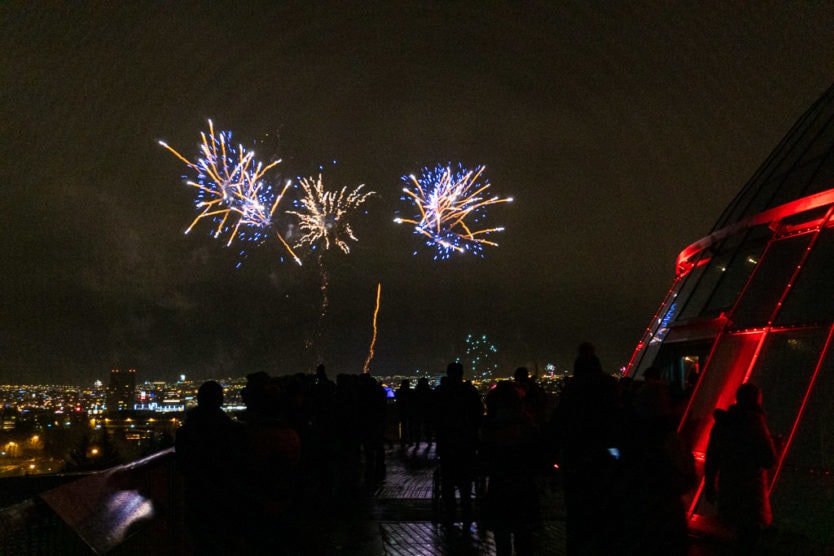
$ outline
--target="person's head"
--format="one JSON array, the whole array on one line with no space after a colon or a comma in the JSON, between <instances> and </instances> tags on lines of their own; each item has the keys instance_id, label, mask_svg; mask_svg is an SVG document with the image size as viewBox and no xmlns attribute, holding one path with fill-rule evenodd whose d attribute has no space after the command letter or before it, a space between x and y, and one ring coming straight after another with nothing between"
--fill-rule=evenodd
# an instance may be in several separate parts
<instances>
[{"instance_id":1,"label":"person's head","mask_svg":"<svg viewBox=\"0 0 834 556\"><path fill-rule=\"evenodd\" d=\"M266 372L261 371L247 375L247 382L241 392L242 399L249 410L258 410L263 408L266 387L270 377Z\"/></svg>"},{"instance_id":2,"label":"person's head","mask_svg":"<svg viewBox=\"0 0 834 556\"><path fill-rule=\"evenodd\" d=\"M515 386L512 381L505 380L497 382L495 386L489 391L485 399L486 408L488 416L492 417L502 410L507 411L510 413L515 413L521 410L521 398Z\"/></svg>"},{"instance_id":3,"label":"person's head","mask_svg":"<svg viewBox=\"0 0 834 556\"><path fill-rule=\"evenodd\" d=\"M210 408L220 408L223 403L223 389L221 385L215 381L211 380L204 383L199 387L197 395L198 405L199 407Z\"/></svg>"},{"instance_id":4,"label":"person's head","mask_svg":"<svg viewBox=\"0 0 834 556\"><path fill-rule=\"evenodd\" d=\"M518 367L514 372L514 380L521 382L525 382L529 379L529 375L527 367Z\"/></svg>"},{"instance_id":5,"label":"person's head","mask_svg":"<svg viewBox=\"0 0 834 556\"><path fill-rule=\"evenodd\" d=\"M322 377L326 376L326 369L324 363L320 364L316 367L316 375L320 377Z\"/></svg>"},{"instance_id":6,"label":"person's head","mask_svg":"<svg viewBox=\"0 0 834 556\"><path fill-rule=\"evenodd\" d=\"M594 346L587 342L585 342L579 345L578 355L574 363L574 375L592 374L590 373L602 372L602 367L599 359L596 355Z\"/></svg>"},{"instance_id":7,"label":"person's head","mask_svg":"<svg viewBox=\"0 0 834 556\"><path fill-rule=\"evenodd\" d=\"M578 348L578 356L583 357L588 357L595 356L595 347L589 342L582 342Z\"/></svg>"},{"instance_id":8,"label":"person's head","mask_svg":"<svg viewBox=\"0 0 834 556\"><path fill-rule=\"evenodd\" d=\"M463 379L464 369L462 364L458 362L453 362L448 364L446 374L450 381L459 381Z\"/></svg>"},{"instance_id":9,"label":"person's head","mask_svg":"<svg viewBox=\"0 0 834 556\"><path fill-rule=\"evenodd\" d=\"M762 405L762 395L760 389L755 385L751 383L744 383L736 390L736 400L739 406L746 407L757 407Z\"/></svg>"}]
</instances>

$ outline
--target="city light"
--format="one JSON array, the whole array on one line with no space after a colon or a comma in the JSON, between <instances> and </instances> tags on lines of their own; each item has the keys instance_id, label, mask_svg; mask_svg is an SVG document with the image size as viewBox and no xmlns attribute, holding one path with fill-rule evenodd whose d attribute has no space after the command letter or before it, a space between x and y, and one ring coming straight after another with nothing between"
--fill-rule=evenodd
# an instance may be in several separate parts
<instances>
[{"instance_id":1,"label":"city light","mask_svg":"<svg viewBox=\"0 0 834 556\"><path fill-rule=\"evenodd\" d=\"M135 381L136 372L113 372L111 384L104 380L102 385L0 385L0 406L3 418L0 434L0 477L101 469L135 460L171 446L187 411L196 405L197 390L203 381ZM468 379L485 394L494 381L490 374L498 349L480 333L469 338L469 354L466 362ZM397 386L405 379L415 382L420 377L427 378L432 388L437 387L446 367L439 369L410 370L383 376L373 373L380 384ZM240 393L246 384L246 377L217 379L224 387L224 410L234 417L246 408ZM541 376L541 382L548 391L555 392L564 375L558 372L551 376ZM381 288L378 284L374 316L380 312ZM144 390L147 400L159 400L153 405L140 403L140 393ZM368 363L369 368L376 340L372 337ZM163 400L177 400L175 411ZM62 407L77 408L81 411L63 412Z\"/></svg>"}]
</instances>

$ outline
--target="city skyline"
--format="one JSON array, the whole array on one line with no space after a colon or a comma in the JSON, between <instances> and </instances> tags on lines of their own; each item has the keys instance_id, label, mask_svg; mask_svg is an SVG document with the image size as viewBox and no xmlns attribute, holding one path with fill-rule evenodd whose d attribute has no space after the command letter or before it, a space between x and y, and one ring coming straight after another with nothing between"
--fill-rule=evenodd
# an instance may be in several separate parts
<instances>
[{"instance_id":1,"label":"city skyline","mask_svg":"<svg viewBox=\"0 0 834 556\"><path fill-rule=\"evenodd\" d=\"M329 2L292 6L187 2L173 5L139 4L44 8L17 2L1 6L4 95L0 97L0 176L6 193L0 205L0 237L4 238L0 324L0 382L90 382L116 368L133 368L157 378L308 372L323 360L330 374L361 372L371 341L377 284L382 285L372 373L442 372L448 362L464 355L466 336L486 334L497 347L502 377L521 365L570 367L579 342L593 341L607 372L626 364L674 276L675 255L705 234L801 113L832 83L834 7L761 3L754 6L630 4L601 7L569 3L535 5L456 3L349 6ZM327 184L350 189L362 184L376 193L353 218L351 253L306 254L302 266L280 261L282 249L267 243L239 260L239 249L212 238L209 225L183 234L196 215L181 163L156 143L163 139L188 156L196 153L207 117L276 166L275 182L322 173ZM402 176L446 162L483 167L495 192L515 199L488 216L504 228L482 258L461 256L435 262L413 233L392 221L401 204ZM322 272L328 276L327 313L320 323Z\"/></svg>"}]
</instances>

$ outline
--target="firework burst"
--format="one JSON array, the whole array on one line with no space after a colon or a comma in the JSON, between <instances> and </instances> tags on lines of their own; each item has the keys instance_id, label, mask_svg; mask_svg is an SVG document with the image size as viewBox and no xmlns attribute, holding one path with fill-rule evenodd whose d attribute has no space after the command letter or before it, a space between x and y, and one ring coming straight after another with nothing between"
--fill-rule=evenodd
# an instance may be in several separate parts
<instances>
[{"instance_id":1,"label":"firework burst","mask_svg":"<svg viewBox=\"0 0 834 556\"><path fill-rule=\"evenodd\" d=\"M330 191L325 189L321 174L316 178L300 178L297 187L300 191L300 196L293 203L295 209L286 212L297 217L300 235L293 245L297 248L306 247L315 252L320 276L321 304L315 338L308 338L306 345L309 350L317 343L329 305L329 298L328 294L329 280L328 272L323 259L323 252L329 250L332 244L346 254L350 252L349 241L358 241L349 222L349 217L373 192L363 192L363 184L350 191L345 187Z\"/></svg>"},{"instance_id":2,"label":"firework burst","mask_svg":"<svg viewBox=\"0 0 834 556\"><path fill-rule=\"evenodd\" d=\"M195 173L194 179L186 179L186 184L196 189L195 205L199 213L185 231L189 233L200 220L210 219L214 226L213 237L228 236L227 245L231 245L236 237L242 241L263 242L272 226L272 217L290 184L288 181L277 195L272 185L265 178L266 173L278 164L280 159L265 165L256 161L254 151L248 151L241 145L233 145L231 131L216 132L210 119L208 133L201 133L202 141L199 155L194 162L189 160L164 141L158 141L161 145L183 162ZM302 263L281 235L275 231L276 236L297 263Z\"/></svg>"},{"instance_id":3,"label":"firework burst","mask_svg":"<svg viewBox=\"0 0 834 556\"><path fill-rule=\"evenodd\" d=\"M498 351L496 345L491 342L485 334L479 335L467 334L465 342L465 365L468 366L473 378L480 380L493 380L498 369L497 356Z\"/></svg>"},{"instance_id":4,"label":"firework burst","mask_svg":"<svg viewBox=\"0 0 834 556\"><path fill-rule=\"evenodd\" d=\"M326 191L320 174L317 180L311 177L300 179L299 185L304 194L294 203L298 210L287 211L287 214L292 214L299 218L299 228L302 234L296 242L295 247L306 245L313 249L321 245L326 251L334 244L346 254L350 251L349 240L357 241L347 217L375 192L362 192L364 185L360 185L355 189L349 192L345 186L340 190Z\"/></svg>"},{"instance_id":5,"label":"firework burst","mask_svg":"<svg viewBox=\"0 0 834 556\"><path fill-rule=\"evenodd\" d=\"M486 239L491 233L503 231L504 227L481 227L486 217L486 208L493 204L511 202L513 198L503 198L486 194L491 184L481 177L485 166L479 166L469 170L458 164L456 169L449 164L423 168L419 178L411 175L402 178L409 186L402 189L405 194L401 199L412 203L419 213L412 218L395 218L395 222L413 225L415 234L424 236L426 245L436 248L435 259L448 259L452 254L469 252L482 257L484 245L497 246L496 242Z\"/></svg>"}]
</instances>

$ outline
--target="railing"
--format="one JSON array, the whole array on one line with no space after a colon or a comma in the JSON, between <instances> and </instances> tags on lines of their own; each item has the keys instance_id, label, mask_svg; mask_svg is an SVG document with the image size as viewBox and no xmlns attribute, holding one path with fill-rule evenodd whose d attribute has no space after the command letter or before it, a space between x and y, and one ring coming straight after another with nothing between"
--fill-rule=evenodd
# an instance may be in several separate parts
<instances>
[{"instance_id":1,"label":"railing","mask_svg":"<svg viewBox=\"0 0 834 556\"><path fill-rule=\"evenodd\" d=\"M0 510L0 554L165 554L182 554L186 552L179 479L175 470L175 456L172 448L131 463L80 476L55 476L50 480L62 484ZM48 484L50 479L33 477L14 481L33 480L37 484Z\"/></svg>"}]
</instances>

